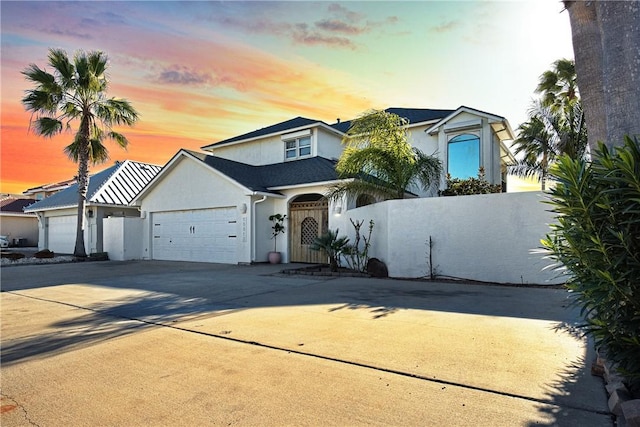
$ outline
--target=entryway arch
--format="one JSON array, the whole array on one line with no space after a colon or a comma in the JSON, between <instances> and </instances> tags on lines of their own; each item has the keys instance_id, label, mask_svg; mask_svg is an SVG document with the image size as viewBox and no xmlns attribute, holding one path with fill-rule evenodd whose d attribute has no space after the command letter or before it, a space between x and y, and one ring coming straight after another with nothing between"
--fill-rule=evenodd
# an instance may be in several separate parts
<instances>
[{"instance_id":1,"label":"entryway arch","mask_svg":"<svg viewBox=\"0 0 640 427\"><path fill-rule=\"evenodd\" d=\"M291 200L289 207L290 245L290 262L315 263L327 263L326 254L320 251L312 251L310 247L315 238L326 232L328 228L328 201L323 195L314 193L300 195Z\"/></svg>"}]
</instances>

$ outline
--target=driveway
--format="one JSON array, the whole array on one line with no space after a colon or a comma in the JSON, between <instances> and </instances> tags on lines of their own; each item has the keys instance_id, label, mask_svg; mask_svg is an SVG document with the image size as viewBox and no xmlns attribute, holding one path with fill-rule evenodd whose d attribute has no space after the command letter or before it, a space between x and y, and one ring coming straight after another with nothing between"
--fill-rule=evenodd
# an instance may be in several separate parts
<instances>
[{"instance_id":1,"label":"driveway","mask_svg":"<svg viewBox=\"0 0 640 427\"><path fill-rule=\"evenodd\" d=\"M547 425L611 426L603 383L588 372L593 359L592 346L577 332L578 310L568 306L572 297L565 290L394 280L279 275L280 266L263 265L243 266L147 261L113 262L101 262L11 267L2 269L1 319L2 323L2 426L36 426L321 425L519 426Z\"/></svg>"}]
</instances>

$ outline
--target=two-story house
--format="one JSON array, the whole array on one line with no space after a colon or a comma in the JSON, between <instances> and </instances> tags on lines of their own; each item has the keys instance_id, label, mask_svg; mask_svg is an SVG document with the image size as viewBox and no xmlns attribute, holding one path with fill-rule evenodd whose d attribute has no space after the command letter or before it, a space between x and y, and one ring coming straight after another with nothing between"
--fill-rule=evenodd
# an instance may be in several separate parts
<instances>
[{"instance_id":1,"label":"two-story house","mask_svg":"<svg viewBox=\"0 0 640 427\"><path fill-rule=\"evenodd\" d=\"M343 150L342 140L350 126L350 122L326 123L322 121L299 117L202 147L206 153L180 150L136 198L145 222L143 229L143 259L231 263L266 262L268 252L276 249L283 253L284 262L324 262L322 255L308 249L314 239L332 225L332 218L345 210L357 206L358 200L345 200L331 204L324 196L329 186L338 181L335 165ZM463 178L476 175L480 166L484 167L487 179L494 184L505 184L506 162L512 158L505 141L513 139L513 133L506 118L462 106L455 110L391 108L387 110L409 120L408 128L411 143L425 153L439 156L448 174ZM278 213L287 215L284 234L272 240L269 216ZM436 194L420 194L418 190L411 190L421 196L432 196Z\"/></svg>"}]
</instances>

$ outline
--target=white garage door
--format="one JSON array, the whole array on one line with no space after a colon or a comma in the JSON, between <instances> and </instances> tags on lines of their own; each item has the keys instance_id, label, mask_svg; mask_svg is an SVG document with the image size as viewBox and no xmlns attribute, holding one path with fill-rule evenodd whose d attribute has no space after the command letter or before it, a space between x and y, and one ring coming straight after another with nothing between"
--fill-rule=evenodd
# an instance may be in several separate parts
<instances>
[{"instance_id":1,"label":"white garage door","mask_svg":"<svg viewBox=\"0 0 640 427\"><path fill-rule=\"evenodd\" d=\"M182 211L162 212L152 213L153 226L152 247L152 259L183 261L224 263L237 263L236 251L237 247L237 230L236 211L235 207Z\"/></svg>"},{"instance_id":2,"label":"white garage door","mask_svg":"<svg viewBox=\"0 0 640 427\"><path fill-rule=\"evenodd\" d=\"M67 216L51 217L47 218L47 228L48 238L47 249L57 253L66 254L73 254L75 246L77 221L77 215L71 215Z\"/></svg>"}]
</instances>

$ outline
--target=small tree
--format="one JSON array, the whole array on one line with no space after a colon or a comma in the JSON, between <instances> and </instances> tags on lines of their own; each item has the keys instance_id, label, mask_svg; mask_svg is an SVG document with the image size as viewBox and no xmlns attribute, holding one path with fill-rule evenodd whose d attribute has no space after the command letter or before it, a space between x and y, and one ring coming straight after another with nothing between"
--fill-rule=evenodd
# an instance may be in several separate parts
<instances>
[{"instance_id":1,"label":"small tree","mask_svg":"<svg viewBox=\"0 0 640 427\"><path fill-rule=\"evenodd\" d=\"M286 215L279 214L269 215L269 220L273 222L272 229L272 239L274 239L274 252L277 252L277 235L285 233L285 228L283 224L284 220L286 219Z\"/></svg>"}]
</instances>

